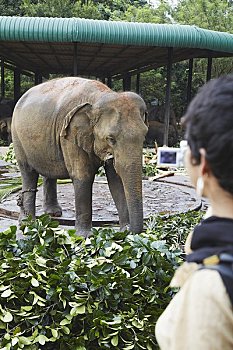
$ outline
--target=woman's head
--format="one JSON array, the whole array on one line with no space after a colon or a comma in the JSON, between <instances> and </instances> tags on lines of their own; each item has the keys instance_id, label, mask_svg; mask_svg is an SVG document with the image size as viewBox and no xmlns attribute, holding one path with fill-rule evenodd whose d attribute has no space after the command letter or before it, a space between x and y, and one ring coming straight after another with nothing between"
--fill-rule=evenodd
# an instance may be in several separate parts
<instances>
[{"instance_id":1,"label":"woman's head","mask_svg":"<svg viewBox=\"0 0 233 350\"><path fill-rule=\"evenodd\" d=\"M213 174L216 178L220 186L227 191L233 194L233 75L228 75L210 81L201 88L188 107L187 111L183 119L186 129L186 138L190 147L192 164L199 165L201 158L201 149L205 151L205 157Z\"/></svg>"}]
</instances>

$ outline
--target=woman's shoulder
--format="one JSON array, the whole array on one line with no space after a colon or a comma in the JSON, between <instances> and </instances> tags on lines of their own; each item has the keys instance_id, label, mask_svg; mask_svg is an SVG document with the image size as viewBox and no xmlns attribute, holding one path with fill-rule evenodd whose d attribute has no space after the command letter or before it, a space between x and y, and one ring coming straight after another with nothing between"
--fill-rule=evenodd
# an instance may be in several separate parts
<instances>
[{"instance_id":1,"label":"woman's shoulder","mask_svg":"<svg viewBox=\"0 0 233 350\"><path fill-rule=\"evenodd\" d=\"M170 286L173 287L180 287L186 293L187 291L195 296L196 294L200 298L208 297L214 300L220 300L225 301L231 305L229 297L222 279L218 271L206 268L200 270L200 265L196 263L191 263L185 262L178 268L171 281Z\"/></svg>"},{"instance_id":2,"label":"woman's shoulder","mask_svg":"<svg viewBox=\"0 0 233 350\"><path fill-rule=\"evenodd\" d=\"M225 286L221 276L218 271L206 268L202 269L198 269L194 272L192 274L187 280L183 286L184 290L188 291L193 297L197 296L199 299L203 299L208 300L209 304L220 303L224 308L227 307L232 308L231 302L229 297Z\"/></svg>"}]
</instances>

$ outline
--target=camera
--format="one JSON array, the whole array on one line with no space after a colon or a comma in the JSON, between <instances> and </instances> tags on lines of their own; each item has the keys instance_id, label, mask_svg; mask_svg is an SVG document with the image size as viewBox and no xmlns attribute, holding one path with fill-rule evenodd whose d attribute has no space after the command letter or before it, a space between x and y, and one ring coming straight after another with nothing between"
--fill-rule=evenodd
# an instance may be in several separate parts
<instances>
[{"instance_id":1,"label":"camera","mask_svg":"<svg viewBox=\"0 0 233 350\"><path fill-rule=\"evenodd\" d=\"M184 167L184 155L188 145L186 140L182 140L180 143L180 147L179 148L167 147L169 146L158 147L157 152L157 166L172 167Z\"/></svg>"}]
</instances>

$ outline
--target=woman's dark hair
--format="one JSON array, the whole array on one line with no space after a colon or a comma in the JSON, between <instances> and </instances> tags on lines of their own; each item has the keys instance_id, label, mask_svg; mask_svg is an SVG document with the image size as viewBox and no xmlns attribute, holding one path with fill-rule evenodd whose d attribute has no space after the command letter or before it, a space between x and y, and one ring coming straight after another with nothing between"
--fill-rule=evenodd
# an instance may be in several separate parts
<instances>
[{"instance_id":1,"label":"woman's dark hair","mask_svg":"<svg viewBox=\"0 0 233 350\"><path fill-rule=\"evenodd\" d=\"M206 152L206 158L213 173L222 188L233 194L233 75L228 75L210 81L203 86L191 102L183 118L184 124L186 128L186 138L190 147L193 159L196 164L200 164L200 148L204 148Z\"/></svg>"}]
</instances>

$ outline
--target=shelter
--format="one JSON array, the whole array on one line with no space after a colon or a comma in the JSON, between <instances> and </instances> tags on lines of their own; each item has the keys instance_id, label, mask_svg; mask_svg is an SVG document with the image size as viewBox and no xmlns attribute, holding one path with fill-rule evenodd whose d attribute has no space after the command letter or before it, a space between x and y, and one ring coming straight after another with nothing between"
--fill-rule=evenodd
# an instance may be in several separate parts
<instances>
[{"instance_id":1,"label":"shelter","mask_svg":"<svg viewBox=\"0 0 233 350\"><path fill-rule=\"evenodd\" d=\"M51 74L93 76L105 81L110 85L112 79L124 78L124 89L130 89L130 77L136 74L139 78L139 73L155 68L166 65L168 66L167 110L165 117L167 128L169 123L170 75L172 63L189 59L205 57L209 60L208 79L210 75L212 58L233 56L233 34L202 29L195 26L168 24L136 23L132 22L93 20L77 18L60 18L16 17L0 16L0 46L1 68L1 92L4 96L4 67L13 67L15 75L15 99L19 94L20 73L28 74L32 71L35 75L35 83L41 83L42 76L47 77Z\"/></svg>"}]
</instances>

